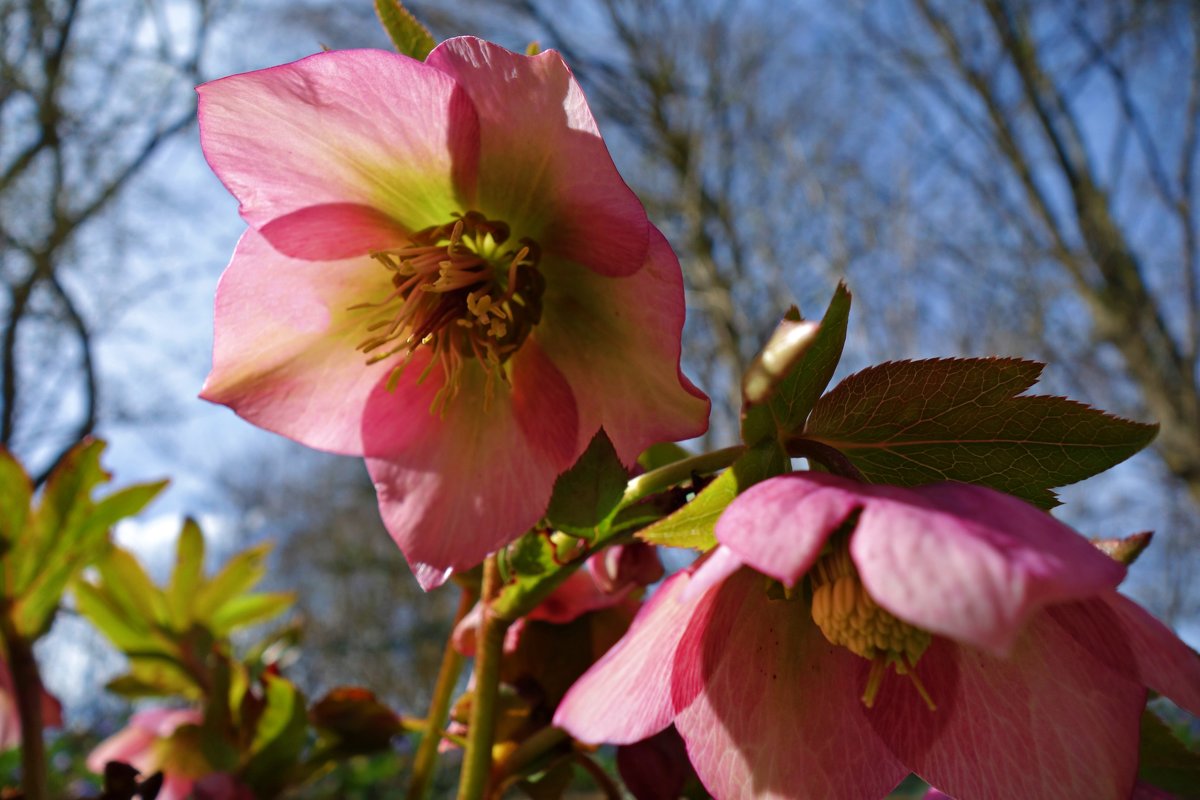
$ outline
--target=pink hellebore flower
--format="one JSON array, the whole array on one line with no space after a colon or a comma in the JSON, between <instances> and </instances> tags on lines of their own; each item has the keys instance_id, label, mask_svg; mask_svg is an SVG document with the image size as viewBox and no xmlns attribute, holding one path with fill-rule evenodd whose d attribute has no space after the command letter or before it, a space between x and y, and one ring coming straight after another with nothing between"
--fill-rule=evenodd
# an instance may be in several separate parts
<instances>
[{"instance_id":1,"label":"pink hellebore flower","mask_svg":"<svg viewBox=\"0 0 1200 800\"><path fill-rule=\"evenodd\" d=\"M701 780L716 798L884 797L910 770L957 798L1129 798L1137 767L1139 720L1149 686L1194 713L1200 712L1200 658L1137 605L1115 592L1125 569L1048 514L1011 497L979 486L944 483L910 489L864 484L825 474L797 473L765 481L736 499L716 525L720 546L696 569L671 577L648 602L624 638L574 686L558 709L555 722L583 741L633 742L675 722Z\"/></svg>"},{"instance_id":2,"label":"pink hellebore flower","mask_svg":"<svg viewBox=\"0 0 1200 800\"><path fill-rule=\"evenodd\" d=\"M0 652L0 753L21 745L21 719L16 700L15 688L7 661ZM61 705L57 699L43 690L42 695L41 710L44 727L60 727L62 723L62 714Z\"/></svg>"},{"instance_id":3,"label":"pink hellebore flower","mask_svg":"<svg viewBox=\"0 0 1200 800\"><path fill-rule=\"evenodd\" d=\"M696 436L706 428L708 401L678 370L684 311L681 272L671 249L617 173L577 81L555 51L524 57L475 38L446 40L423 62L381 51L329 51L283 66L217 80L199 88L201 140L210 165L239 202L249 226L217 288L214 366L201 394L256 424L320 449L365 457L377 489L382 517L424 586L433 587L524 532L544 514L555 478L575 461L602 425L626 465L653 442Z\"/></svg>"},{"instance_id":4,"label":"pink hellebore flower","mask_svg":"<svg viewBox=\"0 0 1200 800\"><path fill-rule=\"evenodd\" d=\"M126 763L138 770L145 778L161 771L164 775L164 782L157 800L185 800L191 796L194 782L209 771L201 755L196 754L195 763L177 748L168 748L168 741L180 726L187 725L199 725L203 722L201 712L194 709L150 709L135 713L125 728L101 742L88 756L87 765L91 771L102 775L106 764L112 761Z\"/></svg>"}]
</instances>

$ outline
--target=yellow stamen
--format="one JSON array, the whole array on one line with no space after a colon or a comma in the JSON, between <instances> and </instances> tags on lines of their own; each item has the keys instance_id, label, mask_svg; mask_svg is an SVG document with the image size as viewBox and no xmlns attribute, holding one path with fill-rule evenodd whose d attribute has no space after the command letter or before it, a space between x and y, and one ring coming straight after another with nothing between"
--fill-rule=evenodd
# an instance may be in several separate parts
<instances>
[{"instance_id":1,"label":"yellow stamen","mask_svg":"<svg viewBox=\"0 0 1200 800\"><path fill-rule=\"evenodd\" d=\"M936 710L934 702L915 672L915 666L931 642L930 634L897 618L879 606L866 590L849 554L848 539L842 537L808 574L812 590L811 613L813 619L829 642L846 648L872 662L862 700L866 706L872 707L888 667L892 667L896 673L908 677L930 710Z\"/></svg>"}]
</instances>

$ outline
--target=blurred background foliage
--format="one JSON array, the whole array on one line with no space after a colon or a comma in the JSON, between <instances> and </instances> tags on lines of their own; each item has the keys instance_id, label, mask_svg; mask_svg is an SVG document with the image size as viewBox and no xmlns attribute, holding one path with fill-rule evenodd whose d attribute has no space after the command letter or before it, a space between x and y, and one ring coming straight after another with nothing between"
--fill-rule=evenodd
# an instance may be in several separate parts
<instances>
[{"instance_id":1,"label":"blurred background foliage","mask_svg":"<svg viewBox=\"0 0 1200 800\"><path fill-rule=\"evenodd\" d=\"M1200 251L1196 172L1200 165L1200 7L1192 0L494 0L410 2L438 39L470 32L522 51L530 42L562 51L584 87L618 165L680 255L689 294L684 367L715 399L709 447L734 441L740 373L790 302L816 314L842 277L856 294L845 370L888 359L1001 353L1049 361L1043 389L1163 426L1153 450L1065 495L1064 517L1088 534L1111 537L1153 527L1158 537L1131 580L1131 591L1196 644L1200 591ZM196 138L192 86L206 79L286 61L329 47L388 46L368 0L0 0L0 440L40 478L75 439L94 431L112 440L119 478L176 477L162 514L200 513L219 520L211 550L225 553L267 538L278 541L268 578L272 590L295 591L306 633L291 674L311 698L341 684L365 684L404 712L423 714L457 598L448 590L422 595L376 515L373 492L358 460L322 456L260 433L194 398L208 366L212 287L241 229L233 204L203 165ZM87 639L68 611L41 652L52 689L120 671L120 662ZM111 732L125 709L77 691L67 717ZM339 769L349 797L371 797L372 775L396 765L364 761ZM55 757L81 747L78 728L54 741Z\"/></svg>"}]
</instances>

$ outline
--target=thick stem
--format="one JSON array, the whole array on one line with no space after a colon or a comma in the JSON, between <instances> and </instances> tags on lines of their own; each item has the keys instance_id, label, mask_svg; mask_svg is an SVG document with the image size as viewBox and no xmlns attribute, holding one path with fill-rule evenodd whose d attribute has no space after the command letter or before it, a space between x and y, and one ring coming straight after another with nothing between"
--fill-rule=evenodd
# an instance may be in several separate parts
<instances>
[{"instance_id":1,"label":"thick stem","mask_svg":"<svg viewBox=\"0 0 1200 800\"><path fill-rule=\"evenodd\" d=\"M438 748L454 691L464 659L453 646L453 630L447 640L428 713L425 720L425 729L415 757L407 795L408 800L422 800L427 796L434 775L438 754ZM455 627L470 609L474 602L473 592L464 587L461 591L459 606L455 618Z\"/></svg>"},{"instance_id":2,"label":"thick stem","mask_svg":"<svg viewBox=\"0 0 1200 800\"><path fill-rule=\"evenodd\" d=\"M824 443L801 437L786 440L786 449L789 456L806 458L819 463L833 474L861 482L867 482L865 477L849 458L840 451Z\"/></svg>"},{"instance_id":3,"label":"thick stem","mask_svg":"<svg viewBox=\"0 0 1200 800\"><path fill-rule=\"evenodd\" d=\"M505 635L510 622L500 618L493 613L491 606L501 587L497 558L494 554L485 561L482 592L483 604L481 629L477 638L474 672L474 688L468 736L468 745L464 758L458 796L458 800L482 800L486 797L491 769L496 707L499 684L499 675Z\"/></svg>"},{"instance_id":4,"label":"thick stem","mask_svg":"<svg viewBox=\"0 0 1200 800\"><path fill-rule=\"evenodd\" d=\"M49 800L46 756L43 735L44 722L42 712L43 685L32 649L32 643L9 630L6 639L9 669L15 690L18 714L20 718L21 742L22 786L25 800Z\"/></svg>"}]
</instances>

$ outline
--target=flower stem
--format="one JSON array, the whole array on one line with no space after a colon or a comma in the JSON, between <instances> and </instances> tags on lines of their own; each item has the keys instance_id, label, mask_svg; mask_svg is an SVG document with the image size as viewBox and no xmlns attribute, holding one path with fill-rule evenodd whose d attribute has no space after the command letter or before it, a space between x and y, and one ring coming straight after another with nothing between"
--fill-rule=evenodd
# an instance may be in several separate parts
<instances>
[{"instance_id":1,"label":"flower stem","mask_svg":"<svg viewBox=\"0 0 1200 800\"><path fill-rule=\"evenodd\" d=\"M728 467L747 450L744 445L735 445L683 459L645 473L630 480L618 508L624 508L654 493L686 480L694 473L706 474Z\"/></svg>"},{"instance_id":2,"label":"flower stem","mask_svg":"<svg viewBox=\"0 0 1200 800\"><path fill-rule=\"evenodd\" d=\"M25 800L49 800L46 756L43 735L44 722L42 712L43 685L32 649L32 643L10 629L5 631L9 669L15 690L18 714L20 718L21 741L22 786Z\"/></svg>"},{"instance_id":3,"label":"flower stem","mask_svg":"<svg viewBox=\"0 0 1200 800\"><path fill-rule=\"evenodd\" d=\"M553 726L545 726L526 739L506 757L496 764L495 773L498 779L507 778L516 775L551 751L571 740L566 732Z\"/></svg>"},{"instance_id":4,"label":"flower stem","mask_svg":"<svg viewBox=\"0 0 1200 800\"><path fill-rule=\"evenodd\" d=\"M464 758L458 796L458 800L483 800L488 789L490 775L500 668L506 631L510 623L493 613L491 606L501 587L497 557L493 554L485 560L482 591L483 605L481 628L477 641L474 671L474 690L468 736L468 744Z\"/></svg>"},{"instance_id":5,"label":"flower stem","mask_svg":"<svg viewBox=\"0 0 1200 800\"><path fill-rule=\"evenodd\" d=\"M453 646L453 628L446 643L420 744L414 758L407 796L408 800L423 800L428 794L434 775L442 733L449 709L453 692L458 680L464 659ZM454 622L455 628L474 603L473 593L463 586Z\"/></svg>"},{"instance_id":6,"label":"flower stem","mask_svg":"<svg viewBox=\"0 0 1200 800\"><path fill-rule=\"evenodd\" d=\"M785 444L788 455L794 457L801 457L816 461L833 474L861 482L867 482L865 477L849 458L840 451L824 443L802 437L787 439Z\"/></svg>"}]
</instances>

